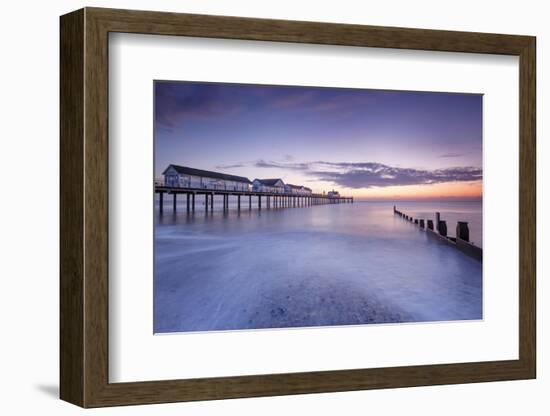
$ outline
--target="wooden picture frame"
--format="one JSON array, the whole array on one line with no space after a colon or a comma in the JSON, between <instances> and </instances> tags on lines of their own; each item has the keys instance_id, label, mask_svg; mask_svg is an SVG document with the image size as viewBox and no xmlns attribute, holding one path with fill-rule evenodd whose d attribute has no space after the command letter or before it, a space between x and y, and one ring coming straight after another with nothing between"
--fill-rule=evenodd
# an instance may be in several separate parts
<instances>
[{"instance_id":1,"label":"wooden picture frame","mask_svg":"<svg viewBox=\"0 0 550 416\"><path fill-rule=\"evenodd\" d=\"M522 36L336 24L92 8L86 8L62 16L60 22L61 108L60 249L60 395L62 399L83 407L92 407L343 391L536 378L536 314L535 264L536 242L535 57L535 37ZM519 57L520 180L519 309L519 360L514 360L297 373L122 383L110 383L108 377L108 100L108 34L114 32L339 45L492 54L514 55Z\"/></svg>"}]
</instances>

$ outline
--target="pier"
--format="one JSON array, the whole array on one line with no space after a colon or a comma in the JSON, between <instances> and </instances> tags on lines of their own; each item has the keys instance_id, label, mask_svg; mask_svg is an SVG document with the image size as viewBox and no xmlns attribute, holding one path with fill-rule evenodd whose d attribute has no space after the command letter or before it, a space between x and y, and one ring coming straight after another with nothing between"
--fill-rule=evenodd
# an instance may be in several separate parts
<instances>
[{"instance_id":1,"label":"pier","mask_svg":"<svg viewBox=\"0 0 550 416\"><path fill-rule=\"evenodd\" d=\"M183 196L182 201L185 205L186 212L195 212L197 207L197 202L202 199L204 202L203 210L208 211L213 211L215 196L221 196L223 209L225 211L229 210L229 204L230 198L237 202L237 208L239 211L244 207L251 211L255 207L260 210L263 208L287 208L306 207L319 205L349 203L353 203L353 197L335 196L331 196L324 194L293 194L269 192L263 192L247 190L236 190L218 189L171 187L164 185L155 184L155 193L159 195L159 209L161 213L164 211L164 196L172 196L172 209L175 213L178 208L178 196Z\"/></svg>"},{"instance_id":2,"label":"pier","mask_svg":"<svg viewBox=\"0 0 550 416\"><path fill-rule=\"evenodd\" d=\"M394 214L404 219L405 221L410 222L419 227L419 229L426 232L428 236L436 238L457 249L467 255L477 260L482 261L483 253L483 249L470 242L468 222L458 221L456 227L456 237L451 237L447 235L448 231L446 221L441 219L441 216L439 212L435 212L435 228L433 219L424 219L414 218L398 210L394 204L393 210Z\"/></svg>"}]
</instances>

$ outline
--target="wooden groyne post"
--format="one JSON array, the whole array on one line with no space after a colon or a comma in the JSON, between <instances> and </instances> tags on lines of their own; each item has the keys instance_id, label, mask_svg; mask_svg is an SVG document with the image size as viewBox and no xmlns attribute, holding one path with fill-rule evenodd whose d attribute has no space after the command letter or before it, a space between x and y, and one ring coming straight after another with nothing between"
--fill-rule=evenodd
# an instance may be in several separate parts
<instances>
[{"instance_id":1,"label":"wooden groyne post","mask_svg":"<svg viewBox=\"0 0 550 416\"><path fill-rule=\"evenodd\" d=\"M438 231L441 236L446 237L447 237L447 228L446 221L442 220L441 219L438 223Z\"/></svg>"},{"instance_id":2,"label":"wooden groyne post","mask_svg":"<svg viewBox=\"0 0 550 416\"><path fill-rule=\"evenodd\" d=\"M457 221L456 232L456 237L459 238L464 241L469 242L470 240L469 235L469 231L468 222L459 221L458 223Z\"/></svg>"},{"instance_id":3,"label":"wooden groyne post","mask_svg":"<svg viewBox=\"0 0 550 416\"><path fill-rule=\"evenodd\" d=\"M456 248L463 253L482 262L483 250L470 242L468 222L464 221L458 221L456 227L456 237L449 237L448 235L447 224L445 220L441 220L441 216L439 212L435 212L435 231L434 228L434 221L430 219L426 219L426 228L424 219L415 219L411 216L405 214L398 210L394 204L393 210L394 214L403 218L407 221L412 222L427 233L427 235L437 238Z\"/></svg>"}]
</instances>

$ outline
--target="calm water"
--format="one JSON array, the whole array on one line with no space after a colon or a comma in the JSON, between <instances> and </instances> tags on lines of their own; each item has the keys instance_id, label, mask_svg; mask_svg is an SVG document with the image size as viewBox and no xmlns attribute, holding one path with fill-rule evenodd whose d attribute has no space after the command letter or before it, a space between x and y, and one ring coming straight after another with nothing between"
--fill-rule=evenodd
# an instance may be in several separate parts
<instances>
[{"instance_id":1,"label":"calm water","mask_svg":"<svg viewBox=\"0 0 550 416\"><path fill-rule=\"evenodd\" d=\"M154 314L155 332L202 331L404 322L482 319L482 264L429 236L415 226L392 214L393 203L362 203L279 209L248 210L247 202L240 213L233 209L225 215L217 206L213 213L205 213L198 203L195 214L186 214L182 198L180 211L173 215L171 201L165 201L165 214L156 214L155 245L155 285ZM408 202L396 204L401 211L418 218L432 218L437 210L447 222L450 235L454 235L455 220L469 221L471 239L481 246L481 204L473 202L433 203Z\"/></svg>"}]
</instances>

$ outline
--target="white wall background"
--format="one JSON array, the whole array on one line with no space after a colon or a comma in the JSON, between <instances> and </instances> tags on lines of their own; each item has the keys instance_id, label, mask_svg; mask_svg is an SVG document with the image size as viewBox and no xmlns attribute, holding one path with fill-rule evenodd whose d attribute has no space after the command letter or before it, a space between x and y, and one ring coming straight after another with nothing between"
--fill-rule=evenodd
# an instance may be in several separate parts
<instances>
[{"instance_id":1,"label":"white wall background","mask_svg":"<svg viewBox=\"0 0 550 416\"><path fill-rule=\"evenodd\" d=\"M417 415L516 414L543 415L549 411L547 393L550 387L550 362L544 354L549 332L542 330L548 310L544 304L550 297L543 278L549 263L542 258L550 231L549 222L540 214L549 208L548 192L542 192L550 170L542 166L550 161L550 145L545 144L543 127L546 102L550 101L550 90L546 75L550 69L546 62L550 54L550 28L545 3L533 0L515 1L412 1L360 2L351 0L303 2L296 0L259 1L235 0L222 2L213 0L158 0L82 1L54 0L47 2L22 1L4 3L0 25L2 49L0 108L0 181L3 192L0 207L0 305L1 326L0 359L0 409L3 414L41 414L72 415L85 411L58 400L58 123L59 53L58 16L84 6L95 6L272 18L536 35L538 39L538 212L538 264L539 359L538 380L297 396L90 410L87 414L120 415L165 415L257 414L268 415L314 413L327 415L336 413L357 414L373 413Z\"/></svg>"}]
</instances>

